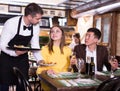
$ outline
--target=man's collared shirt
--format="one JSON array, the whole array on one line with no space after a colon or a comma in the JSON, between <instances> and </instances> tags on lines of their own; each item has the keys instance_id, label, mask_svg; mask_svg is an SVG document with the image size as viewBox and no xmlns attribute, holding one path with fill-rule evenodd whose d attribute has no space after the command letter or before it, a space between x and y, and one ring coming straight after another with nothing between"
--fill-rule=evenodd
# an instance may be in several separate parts
<instances>
[{"instance_id":1,"label":"man's collared shirt","mask_svg":"<svg viewBox=\"0 0 120 91\"><path fill-rule=\"evenodd\" d=\"M88 45L86 48L86 59L87 61L87 57L94 57L95 69L95 73L97 70L97 59L96 55L97 57L96 53L96 49L92 51L89 50Z\"/></svg>"}]
</instances>

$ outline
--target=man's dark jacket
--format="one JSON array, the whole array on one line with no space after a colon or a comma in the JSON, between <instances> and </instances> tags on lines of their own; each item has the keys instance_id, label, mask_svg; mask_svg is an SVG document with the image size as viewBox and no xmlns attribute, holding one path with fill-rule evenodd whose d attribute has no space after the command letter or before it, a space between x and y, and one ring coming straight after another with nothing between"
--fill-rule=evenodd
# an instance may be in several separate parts
<instances>
[{"instance_id":1,"label":"man's dark jacket","mask_svg":"<svg viewBox=\"0 0 120 91\"><path fill-rule=\"evenodd\" d=\"M97 70L99 71L103 71L103 66L104 64L109 72L111 69L110 63L108 61L108 52L106 47L104 46L97 45L96 55L97 61ZM83 59L86 63L86 45L84 44L79 45L75 46L74 51L76 53L76 57L79 58L83 58ZM85 71L85 70L84 69L84 71Z\"/></svg>"}]
</instances>

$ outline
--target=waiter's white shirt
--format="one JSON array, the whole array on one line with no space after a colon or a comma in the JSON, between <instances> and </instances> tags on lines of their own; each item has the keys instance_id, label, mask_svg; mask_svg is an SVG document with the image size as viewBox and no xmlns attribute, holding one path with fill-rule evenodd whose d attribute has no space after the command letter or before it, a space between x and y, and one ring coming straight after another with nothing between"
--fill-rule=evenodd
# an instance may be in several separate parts
<instances>
[{"instance_id":1,"label":"waiter's white shirt","mask_svg":"<svg viewBox=\"0 0 120 91\"><path fill-rule=\"evenodd\" d=\"M18 29L16 28L18 28L18 24L20 17L21 16L17 16L17 17L12 18L6 21L6 23L5 23L1 34L0 47L1 51L2 51L11 56L17 56L14 50L9 50L5 47L7 47L10 40L14 38L14 37L17 33ZM39 40L39 36L40 30L39 24L35 24L37 25L33 25L33 36L30 42L32 48L40 48ZM23 17L22 17L20 29L19 35L27 36L31 35L31 31L29 30L23 30L23 25L25 25L24 20L23 22ZM41 55L40 51L33 51L33 54L37 61L41 60L43 59Z\"/></svg>"}]
</instances>

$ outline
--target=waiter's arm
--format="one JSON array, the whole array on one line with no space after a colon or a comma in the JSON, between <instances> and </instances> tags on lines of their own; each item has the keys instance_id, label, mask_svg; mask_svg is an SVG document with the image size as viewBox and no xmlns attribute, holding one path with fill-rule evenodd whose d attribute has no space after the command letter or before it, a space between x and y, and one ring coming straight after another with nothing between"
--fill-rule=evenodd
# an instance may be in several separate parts
<instances>
[{"instance_id":1,"label":"waiter's arm","mask_svg":"<svg viewBox=\"0 0 120 91\"><path fill-rule=\"evenodd\" d=\"M30 42L31 44L31 48L40 48L39 37L40 31L39 24L38 24L34 26L33 27L33 36ZM36 51L32 51L34 56L37 61L38 62L42 62L43 58L41 55L40 50Z\"/></svg>"},{"instance_id":2,"label":"waiter's arm","mask_svg":"<svg viewBox=\"0 0 120 91\"><path fill-rule=\"evenodd\" d=\"M9 42L15 35L17 31L17 25L13 25L11 22L13 21L7 21L4 25L3 30L2 28L1 38L0 45L1 51L2 51L11 56L17 56L14 50L9 50L5 47L7 47ZM16 24L16 23L15 22L15 24Z\"/></svg>"}]
</instances>

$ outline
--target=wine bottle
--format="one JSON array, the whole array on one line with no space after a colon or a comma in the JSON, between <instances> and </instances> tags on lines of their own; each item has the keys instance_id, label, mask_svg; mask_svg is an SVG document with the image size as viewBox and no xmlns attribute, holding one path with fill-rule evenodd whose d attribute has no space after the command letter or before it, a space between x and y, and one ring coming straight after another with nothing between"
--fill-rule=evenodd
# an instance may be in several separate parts
<instances>
[{"instance_id":1,"label":"wine bottle","mask_svg":"<svg viewBox=\"0 0 120 91\"><path fill-rule=\"evenodd\" d=\"M88 57L86 59L86 74L89 75L90 75L90 65L91 59L92 58Z\"/></svg>"},{"instance_id":2,"label":"wine bottle","mask_svg":"<svg viewBox=\"0 0 120 91\"><path fill-rule=\"evenodd\" d=\"M90 76L94 76L95 74L95 68L94 57L91 57L90 68Z\"/></svg>"}]
</instances>

